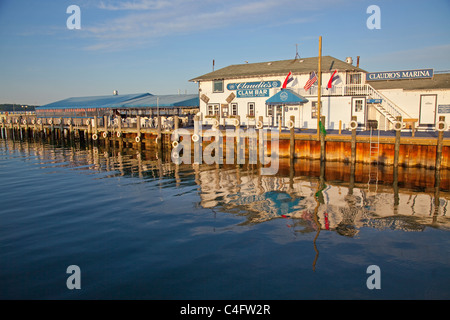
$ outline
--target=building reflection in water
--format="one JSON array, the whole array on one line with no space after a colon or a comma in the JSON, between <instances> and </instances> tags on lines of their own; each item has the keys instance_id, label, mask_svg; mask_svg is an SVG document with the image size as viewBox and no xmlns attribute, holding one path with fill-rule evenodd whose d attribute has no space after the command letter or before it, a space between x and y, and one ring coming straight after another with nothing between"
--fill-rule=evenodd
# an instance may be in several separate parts
<instances>
[{"instance_id":1,"label":"building reflection in water","mask_svg":"<svg viewBox=\"0 0 450 320\"><path fill-rule=\"evenodd\" d=\"M258 165L211 165L185 164L177 165L171 162L170 154L163 154L155 149L138 150L87 146L79 144L59 145L37 142L2 140L5 148L12 153L18 150L32 157L37 157L39 165L43 167L65 167L100 174L102 178L119 176L149 180L159 180L162 186L178 187L187 182L198 184L198 204L204 208L209 208L217 212L233 214L245 218L239 225L249 225L267 222L276 219L287 219L289 228L295 233L315 233L314 247L316 251L316 261L319 253L315 243L321 231L333 231L345 237L355 237L363 227L409 231L422 231L427 227L450 229L450 221L447 216L447 209L450 196L450 187L449 170L438 171L422 168L408 168L378 167L379 179L376 185L367 183L369 172L375 169L365 165L355 165L332 162L322 163L318 161L281 159L278 174L274 176L260 176Z\"/></svg>"},{"instance_id":2,"label":"building reflection in water","mask_svg":"<svg viewBox=\"0 0 450 320\"><path fill-rule=\"evenodd\" d=\"M345 236L355 236L360 228L365 227L399 229L406 231L417 231L429 226L449 229L450 225L447 215L450 182L448 170L437 171L421 168L397 168L387 167L380 169L381 176L376 187L367 185L366 177L369 169L366 165L355 165L329 162L321 165L320 161L281 159L279 173L275 176L260 175L258 165L197 165L173 164L170 160L170 154L159 155L156 149L141 150L97 147L79 145L61 146L38 142L14 142L10 140L2 140L9 152L19 151L38 158L41 166L67 167L77 170L86 170L103 173L102 177L115 176L122 176L146 179L173 179L175 187L187 179L192 180L199 186L199 204L203 207L245 216L246 220L243 224L254 224L280 218L292 218L297 232L313 232L318 229L335 231Z\"/></svg>"}]
</instances>

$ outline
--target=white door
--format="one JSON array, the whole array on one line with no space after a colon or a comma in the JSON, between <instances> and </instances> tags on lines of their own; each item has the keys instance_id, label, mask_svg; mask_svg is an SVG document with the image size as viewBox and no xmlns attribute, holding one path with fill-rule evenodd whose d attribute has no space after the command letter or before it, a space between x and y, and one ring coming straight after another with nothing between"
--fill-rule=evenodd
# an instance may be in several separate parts
<instances>
[{"instance_id":1,"label":"white door","mask_svg":"<svg viewBox=\"0 0 450 320\"><path fill-rule=\"evenodd\" d=\"M435 124L436 112L436 102L437 96L435 95L421 95L420 100L420 114L419 125L432 126L436 125Z\"/></svg>"},{"instance_id":2,"label":"white door","mask_svg":"<svg viewBox=\"0 0 450 320\"><path fill-rule=\"evenodd\" d=\"M366 102L365 98L352 98L352 116L356 116L357 118L358 125L366 126L365 125L366 103Z\"/></svg>"},{"instance_id":3,"label":"white door","mask_svg":"<svg viewBox=\"0 0 450 320\"><path fill-rule=\"evenodd\" d=\"M275 114L274 119L274 126L278 127L280 123L283 125L283 106L281 105L279 105L274 107L275 112L273 113Z\"/></svg>"}]
</instances>

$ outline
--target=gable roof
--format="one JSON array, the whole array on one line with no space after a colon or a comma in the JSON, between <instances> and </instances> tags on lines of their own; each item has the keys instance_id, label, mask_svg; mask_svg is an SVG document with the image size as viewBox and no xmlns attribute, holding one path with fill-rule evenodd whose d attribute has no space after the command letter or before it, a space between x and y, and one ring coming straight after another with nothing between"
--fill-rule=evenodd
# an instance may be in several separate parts
<instances>
[{"instance_id":1,"label":"gable roof","mask_svg":"<svg viewBox=\"0 0 450 320\"><path fill-rule=\"evenodd\" d=\"M434 74L433 78L429 79L411 79L393 80L365 81L369 84L374 88L378 90L381 89L394 89L413 90L417 90L430 89L428 90L437 89L450 89L450 73L444 73L442 74Z\"/></svg>"},{"instance_id":2,"label":"gable roof","mask_svg":"<svg viewBox=\"0 0 450 320\"><path fill-rule=\"evenodd\" d=\"M317 72L318 66L318 57L310 57L312 58L292 59L288 60L274 61L255 63L250 63L231 65L223 68L192 79L189 81L202 81L226 79L242 78L256 76L274 76L287 75L290 71L294 74L300 74L309 73L313 71ZM335 70L342 71L351 71L366 72L365 70L343 61L330 56L322 56L321 61L321 66L322 72L331 72Z\"/></svg>"}]
</instances>

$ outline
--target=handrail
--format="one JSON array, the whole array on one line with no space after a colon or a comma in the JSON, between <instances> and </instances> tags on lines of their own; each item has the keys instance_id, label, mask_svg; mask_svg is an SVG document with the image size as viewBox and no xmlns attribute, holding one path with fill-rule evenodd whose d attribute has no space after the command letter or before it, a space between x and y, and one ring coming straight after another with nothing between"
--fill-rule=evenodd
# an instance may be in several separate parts
<instances>
[{"instance_id":1,"label":"handrail","mask_svg":"<svg viewBox=\"0 0 450 320\"><path fill-rule=\"evenodd\" d=\"M408 117L409 118L411 118L411 116L405 111L400 107L390 100L385 96L381 93L375 89L369 84L365 84L371 91L372 92L374 93L384 101L386 101L391 109L395 110L398 115L402 117L402 113ZM399 109L400 111L400 112L398 111Z\"/></svg>"},{"instance_id":2,"label":"handrail","mask_svg":"<svg viewBox=\"0 0 450 320\"><path fill-rule=\"evenodd\" d=\"M330 90L325 86L321 86L321 92L322 96L343 96L347 95L356 96L372 96L376 98L382 99L382 104L384 109L394 117L399 116L411 117L407 112L393 102L384 95L368 84L345 84L347 85L333 86ZM318 87L316 86L309 89L308 91L303 88L298 88L292 90L299 94L305 96L317 96Z\"/></svg>"}]
</instances>

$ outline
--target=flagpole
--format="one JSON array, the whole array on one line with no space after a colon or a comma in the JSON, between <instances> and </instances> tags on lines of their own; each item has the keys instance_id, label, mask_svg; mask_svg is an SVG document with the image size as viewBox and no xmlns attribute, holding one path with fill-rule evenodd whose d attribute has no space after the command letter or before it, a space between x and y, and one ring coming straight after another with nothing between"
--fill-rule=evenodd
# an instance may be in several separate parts
<instances>
[{"instance_id":1,"label":"flagpole","mask_svg":"<svg viewBox=\"0 0 450 320\"><path fill-rule=\"evenodd\" d=\"M321 114L321 64L322 44L322 38L323 37L319 36L319 48L318 67L318 92L317 111L317 135L319 139L320 133L320 127L319 129Z\"/></svg>"}]
</instances>

